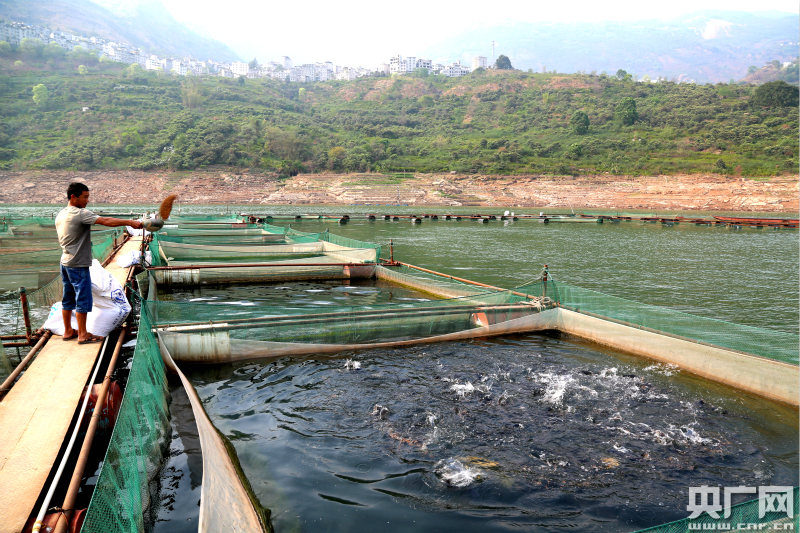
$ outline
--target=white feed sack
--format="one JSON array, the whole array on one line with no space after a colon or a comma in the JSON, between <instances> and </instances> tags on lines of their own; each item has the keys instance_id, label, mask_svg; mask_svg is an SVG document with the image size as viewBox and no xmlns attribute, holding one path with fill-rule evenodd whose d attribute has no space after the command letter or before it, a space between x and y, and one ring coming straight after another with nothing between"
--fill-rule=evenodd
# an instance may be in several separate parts
<instances>
[{"instance_id":1,"label":"white feed sack","mask_svg":"<svg viewBox=\"0 0 800 533\"><path fill-rule=\"evenodd\" d=\"M107 271L100 264L97 260L93 260L90 272L92 283L93 309L87 316L87 330L94 335L104 337L123 323L130 312L131 307L126 298L121 284ZM64 326L62 316L61 301L52 306L49 316L42 327L58 335L64 335ZM72 320L72 327L77 330L77 322L73 313Z\"/></svg>"},{"instance_id":2,"label":"white feed sack","mask_svg":"<svg viewBox=\"0 0 800 533\"><path fill-rule=\"evenodd\" d=\"M116 261L118 266L122 268L127 268L133 265L140 264L141 258L141 251L137 250L133 250L133 251L123 254L118 257ZM145 251L145 260L148 264L152 264L152 255L150 251Z\"/></svg>"}]
</instances>

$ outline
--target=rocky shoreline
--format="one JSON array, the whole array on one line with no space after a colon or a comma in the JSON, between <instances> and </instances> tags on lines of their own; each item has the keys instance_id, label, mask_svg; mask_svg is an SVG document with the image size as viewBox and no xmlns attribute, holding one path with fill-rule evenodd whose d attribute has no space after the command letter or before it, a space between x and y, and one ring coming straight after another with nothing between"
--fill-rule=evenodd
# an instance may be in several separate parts
<instances>
[{"instance_id":1,"label":"rocky shoreline","mask_svg":"<svg viewBox=\"0 0 800 533\"><path fill-rule=\"evenodd\" d=\"M220 170L191 172L141 171L40 171L0 172L0 203L12 204L27 203L62 204L68 182L81 181L90 186L93 203L128 204L157 203L167 194L178 194L183 203L212 204L311 204L352 205L357 204L439 206L475 206L610 209L794 212L800 210L798 176L784 176L763 180L713 175L694 175L647 177L609 176L556 177L552 176L509 176L426 174L403 179L377 174L303 174L282 180L275 175L248 172L238 173Z\"/></svg>"}]
</instances>

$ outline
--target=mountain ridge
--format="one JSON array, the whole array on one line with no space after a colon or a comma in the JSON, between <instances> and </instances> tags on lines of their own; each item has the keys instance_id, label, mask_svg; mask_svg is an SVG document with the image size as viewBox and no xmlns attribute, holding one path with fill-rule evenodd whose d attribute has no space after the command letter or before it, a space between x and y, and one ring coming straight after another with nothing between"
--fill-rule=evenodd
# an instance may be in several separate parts
<instances>
[{"instance_id":1,"label":"mountain ridge","mask_svg":"<svg viewBox=\"0 0 800 533\"><path fill-rule=\"evenodd\" d=\"M428 47L419 53L420 57L460 59L468 64L475 55L489 56L490 41L497 40L496 54L504 54L510 57L515 68L564 72L591 71L615 73L619 68L641 76L673 78L683 81L710 82L715 83L744 78L750 65L760 66L775 59L787 61L797 56L797 37L800 27L797 15L789 13L763 12L759 15L747 12L716 10L705 10L669 19L559 23L555 22L517 23L473 28Z\"/></svg>"},{"instance_id":2,"label":"mountain ridge","mask_svg":"<svg viewBox=\"0 0 800 533\"><path fill-rule=\"evenodd\" d=\"M159 0L131 2L116 11L90 0L41 0L33 3L22 0L0 0L0 16L7 19L88 36L94 36L112 41L123 42L142 48L147 52L167 56L191 56L201 59L212 59L216 61L239 60L238 56L224 43L199 35L177 21Z\"/></svg>"}]
</instances>

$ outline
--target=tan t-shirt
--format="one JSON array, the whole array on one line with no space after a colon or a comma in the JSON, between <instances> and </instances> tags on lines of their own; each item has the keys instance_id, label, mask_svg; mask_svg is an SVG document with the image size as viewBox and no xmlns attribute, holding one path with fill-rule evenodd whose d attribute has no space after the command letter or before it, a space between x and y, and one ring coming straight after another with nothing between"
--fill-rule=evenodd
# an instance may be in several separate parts
<instances>
[{"instance_id":1,"label":"tan t-shirt","mask_svg":"<svg viewBox=\"0 0 800 533\"><path fill-rule=\"evenodd\" d=\"M90 267L92 263L91 227L100 217L91 211L72 206L67 206L56 216L55 223L60 246L63 252L60 263L69 267Z\"/></svg>"}]
</instances>

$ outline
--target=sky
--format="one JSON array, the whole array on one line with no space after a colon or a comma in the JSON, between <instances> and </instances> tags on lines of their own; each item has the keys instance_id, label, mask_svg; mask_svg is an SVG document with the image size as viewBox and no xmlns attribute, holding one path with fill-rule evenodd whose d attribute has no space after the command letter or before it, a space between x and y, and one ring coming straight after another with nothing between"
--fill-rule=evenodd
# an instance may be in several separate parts
<instances>
[{"instance_id":1,"label":"sky","mask_svg":"<svg viewBox=\"0 0 800 533\"><path fill-rule=\"evenodd\" d=\"M245 60L255 57L261 62L280 61L283 55L290 56L295 64L324 61L350 66L373 66L395 55L415 56L446 38L478 26L499 24L507 21L524 22L564 22L671 18L695 11L710 9L745 11L773 10L792 13L800 13L800 4L795 0L673 0L667 2L645 2L582 0L565 0L558 2L533 2L529 0L505 0L501 2L406 0L398 3L367 0L255 2L251 0L228 0L222 3L205 0L161 0L176 19L201 34L222 41Z\"/></svg>"}]
</instances>

